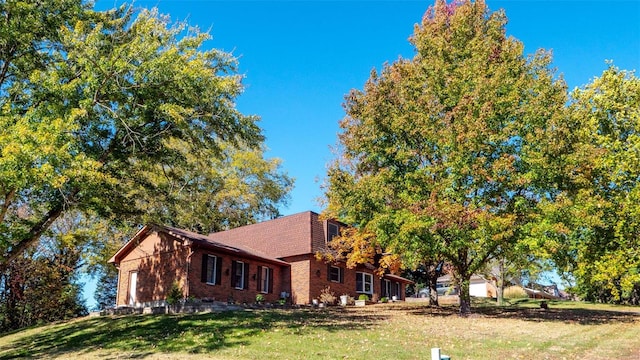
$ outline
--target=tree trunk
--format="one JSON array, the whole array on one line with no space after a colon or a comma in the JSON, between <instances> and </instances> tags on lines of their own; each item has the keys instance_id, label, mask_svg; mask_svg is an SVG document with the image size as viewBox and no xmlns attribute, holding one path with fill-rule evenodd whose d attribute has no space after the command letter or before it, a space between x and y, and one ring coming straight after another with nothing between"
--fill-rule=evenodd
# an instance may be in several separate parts
<instances>
[{"instance_id":1,"label":"tree trunk","mask_svg":"<svg viewBox=\"0 0 640 360\"><path fill-rule=\"evenodd\" d=\"M429 301L430 305L435 306L439 306L437 288L437 280L438 276L436 272L431 276L429 278L429 290L430 288L429 295L430 296Z\"/></svg>"},{"instance_id":2,"label":"tree trunk","mask_svg":"<svg viewBox=\"0 0 640 360\"><path fill-rule=\"evenodd\" d=\"M465 317L470 315L471 311L471 306L470 291L469 293L470 287L470 276L461 276L459 283L460 292L459 290L460 307L460 316Z\"/></svg>"},{"instance_id":3,"label":"tree trunk","mask_svg":"<svg viewBox=\"0 0 640 360\"><path fill-rule=\"evenodd\" d=\"M636 283L632 291L630 298L630 304L635 306L640 305L640 284L638 283Z\"/></svg>"},{"instance_id":4,"label":"tree trunk","mask_svg":"<svg viewBox=\"0 0 640 360\"><path fill-rule=\"evenodd\" d=\"M80 190L79 188L75 188L70 193L65 196L61 196L58 200L52 204L52 208L36 223L32 225L31 229L15 244L10 247L9 251L5 253L3 257L0 258L0 272L5 271L9 263L24 253L25 250L37 242L42 234L49 229L52 224L62 215L65 210L65 207L69 205L69 202L74 201Z\"/></svg>"},{"instance_id":5,"label":"tree trunk","mask_svg":"<svg viewBox=\"0 0 640 360\"><path fill-rule=\"evenodd\" d=\"M498 278L497 293L497 305L500 306L504 306L504 294L503 296L504 290L502 279Z\"/></svg>"},{"instance_id":6,"label":"tree trunk","mask_svg":"<svg viewBox=\"0 0 640 360\"><path fill-rule=\"evenodd\" d=\"M501 260L500 260L498 273L497 280L497 300L498 306L503 306L504 304L504 259L503 259Z\"/></svg>"},{"instance_id":7,"label":"tree trunk","mask_svg":"<svg viewBox=\"0 0 640 360\"><path fill-rule=\"evenodd\" d=\"M52 223L62 215L64 208L63 200L60 200L60 202L56 203L53 207L39 222L35 223L27 233L15 244L13 244L0 260L0 271L5 271L9 263L17 258L24 253L25 250L37 242L42 234L47 230L48 230ZM78 191L74 191L72 195L75 196Z\"/></svg>"}]
</instances>

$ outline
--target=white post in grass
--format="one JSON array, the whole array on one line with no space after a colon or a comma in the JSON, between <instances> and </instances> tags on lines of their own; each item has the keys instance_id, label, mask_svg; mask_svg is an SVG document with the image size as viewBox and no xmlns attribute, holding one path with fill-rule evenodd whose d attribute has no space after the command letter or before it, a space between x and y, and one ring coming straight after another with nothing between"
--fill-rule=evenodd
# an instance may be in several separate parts
<instances>
[{"instance_id":1,"label":"white post in grass","mask_svg":"<svg viewBox=\"0 0 640 360\"><path fill-rule=\"evenodd\" d=\"M440 348L431 348L431 360L440 360Z\"/></svg>"}]
</instances>

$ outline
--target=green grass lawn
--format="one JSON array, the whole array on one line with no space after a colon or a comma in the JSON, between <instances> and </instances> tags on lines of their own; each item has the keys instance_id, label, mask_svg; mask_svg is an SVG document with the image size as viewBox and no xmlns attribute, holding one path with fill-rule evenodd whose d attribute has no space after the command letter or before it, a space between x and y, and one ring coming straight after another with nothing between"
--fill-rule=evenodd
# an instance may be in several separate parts
<instances>
[{"instance_id":1,"label":"green grass lawn","mask_svg":"<svg viewBox=\"0 0 640 360\"><path fill-rule=\"evenodd\" d=\"M356 307L331 307L327 309L255 310L185 315L141 315L110 317L92 317L5 334L0 337L0 359L18 358L157 359L393 359L429 359L431 347L438 347L453 359L640 359L640 308L595 305L571 302L551 302L548 310L538 309L538 302L524 301L500 309L491 303L477 303L473 315L468 318L459 318L455 307L432 308L425 305L402 303Z\"/></svg>"}]
</instances>

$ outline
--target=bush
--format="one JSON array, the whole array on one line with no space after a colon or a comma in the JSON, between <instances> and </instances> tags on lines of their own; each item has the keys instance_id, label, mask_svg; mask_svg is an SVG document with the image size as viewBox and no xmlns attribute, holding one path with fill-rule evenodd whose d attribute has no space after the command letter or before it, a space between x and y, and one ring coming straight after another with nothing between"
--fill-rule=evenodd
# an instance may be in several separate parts
<instances>
[{"instance_id":1,"label":"bush","mask_svg":"<svg viewBox=\"0 0 640 360\"><path fill-rule=\"evenodd\" d=\"M168 305L174 305L178 303L183 297L182 291L179 286L177 282L174 282L167 296L166 301Z\"/></svg>"},{"instance_id":2,"label":"bush","mask_svg":"<svg viewBox=\"0 0 640 360\"><path fill-rule=\"evenodd\" d=\"M380 300L381 303L386 303L388 302L388 298L386 297L382 297Z\"/></svg>"},{"instance_id":3,"label":"bush","mask_svg":"<svg viewBox=\"0 0 640 360\"><path fill-rule=\"evenodd\" d=\"M321 291L320 299L319 297L320 302L327 304L334 304L337 298L336 298L335 294L331 291L330 287L327 287Z\"/></svg>"},{"instance_id":4,"label":"bush","mask_svg":"<svg viewBox=\"0 0 640 360\"><path fill-rule=\"evenodd\" d=\"M257 294L255 299L256 301L256 303L260 303L264 302L264 296L261 294Z\"/></svg>"},{"instance_id":5,"label":"bush","mask_svg":"<svg viewBox=\"0 0 640 360\"><path fill-rule=\"evenodd\" d=\"M355 304L355 298L350 296L349 296L347 301L347 305L351 305L351 306Z\"/></svg>"},{"instance_id":6,"label":"bush","mask_svg":"<svg viewBox=\"0 0 640 360\"><path fill-rule=\"evenodd\" d=\"M506 299L511 299L528 298L528 295L522 287L518 286L511 286L504 289L503 297Z\"/></svg>"},{"instance_id":7,"label":"bush","mask_svg":"<svg viewBox=\"0 0 640 360\"><path fill-rule=\"evenodd\" d=\"M369 296L365 294L360 294L358 298L358 300L363 300L367 301L369 300Z\"/></svg>"}]
</instances>

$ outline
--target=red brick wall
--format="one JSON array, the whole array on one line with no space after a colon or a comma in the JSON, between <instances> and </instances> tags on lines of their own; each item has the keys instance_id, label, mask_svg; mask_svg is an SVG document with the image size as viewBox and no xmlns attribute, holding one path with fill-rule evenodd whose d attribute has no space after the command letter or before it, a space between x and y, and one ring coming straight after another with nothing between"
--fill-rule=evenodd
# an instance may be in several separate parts
<instances>
[{"instance_id":1,"label":"red brick wall","mask_svg":"<svg viewBox=\"0 0 640 360\"><path fill-rule=\"evenodd\" d=\"M381 296L382 290L381 278L376 275L374 271L363 266L359 266L352 269L347 268L343 262L336 265L342 269L343 273L343 281L342 283L329 280L329 268L327 264L321 261L317 261L313 259L310 265L312 270L311 273L310 289L309 294L310 299L319 298L322 290L328 286L333 293L338 297L345 294L357 299L360 293L356 292L356 272L365 272L373 275L373 294L368 294L370 298L378 300ZM405 288L405 284L400 283L400 295L399 299L404 299ZM320 276L316 276L319 270ZM398 283L392 280L392 284Z\"/></svg>"},{"instance_id":2,"label":"red brick wall","mask_svg":"<svg viewBox=\"0 0 640 360\"><path fill-rule=\"evenodd\" d=\"M374 274L373 270L361 266L356 269L347 269L342 263L344 283L331 282L328 278L328 267L323 261L315 260L315 252L309 252L312 244L317 251L325 245L327 221L320 221L317 213L307 212L263 223L272 225L259 227L251 225L252 231L237 232L226 240L240 241L241 245L249 246L259 242L262 251L267 248L274 248L275 253L280 246L287 247L297 240L299 249L306 248L307 252L282 258L291 266L275 265L271 263L232 257L232 255L209 252L222 258L222 275L221 284L211 285L201 282L203 249L196 249L189 259L188 252L192 250L168 235L152 233L145 238L121 260L117 300L118 305L128 305L130 272L138 271L138 302L159 301L165 299L173 282L178 282L186 296L192 296L196 298L209 298L225 302L231 297L234 301L252 303L258 291L257 286L257 276L258 266L267 266L273 270L273 292L265 295L266 301L270 302L278 300L281 292L291 293L291 301L296 304L306 304L319 297L322 290L329 286L336 296L346 294L356 298L356 271ZM250 264L248 289L242 290L235 289L231 284L231 260L239 260ZM374 293L378 298L381 293L380 279L374 275L373 284ZM286 233L291 237L282 244L276 241L277 235ZM264 229L269 230L265 239L258 237ZM291 251L295 246L284 251ZM404 284L401 291L404 295Z\"/></svg>"},{"instance_id":3,"label":"red brick wall","mask_svg":"<svg viewBox=\"0 0 640 360\"><path fill-rule=\"evenodd\" d=\"M291 275L293 298L293 303L298 304L308 304L312 302L312 299L319 299L322 290L329 286L331 291L338 297L341 295L346 294L355 298L359 295L356 291L356 271L361 271L373 274L373 285L375 294L380 294L381 289L380 280L372 271L361 267L354 269L347 269L344 264L337 265L342 268L344 281L343 283L329 281L328 266L325 262L316 260L314 255L309 254L283 259L291 264Z\"/></svg>"},{"instance_id":4,"label":"red brick wall","mask_svg":"<svg viewBox=\"0 0 640 360\"><path fill-rule=\"evenodd\" d=\"M326 221L322 221L319 219L319 215L315 213L311 213L311 224L312 244L312 248L311 252L314 253L318 251L322 250L326 248L326 240L327 228Z\"/></svg>"},{"instance_id":5,"label":"red brick wall","mask_svg":"<svg viewBox=\"0 0 640 360\"><path fill-rule=\"evenodd\" d=\"M341 268L343 272L343 283L336 282L332 282L328 281L327 284L335 294L338 297L345 294L356 298L355 269L347 269L344 264L337 264L337 266ZM325 270L324 279L327 279L328 275L327 274L328 268L325 263Z\"/></svg>"},{"instance_id":6,"label":"red brick wall","mask_svg":"<svg viewBox=\"0 0 640 360\"><path fill-rule=\"evenodd\" d=\"M329 286L332 292L334 292L337 297L344 294L348 295L357 299L360 294L356 292L356 272L365 272L373 275L373 294L380 294L380 279L375 275L373 271L361 266L351 269L348 268L342 263L335 265L342 269L343 273L343 283L335 282L328 280L328 265L323 262L317 262L316 264L317 268L321 270L321 276L317 278L313 287L314 288L313 297L319 297L321 290Z\"/></svg>"},{"instance_id":7,"label":"red brick wall","mask_svg":"<svg viewBox=\"0 0 640 360\"><path fill-rule=\"evenodd\" d=\"M283 259L290 264L291 294L292 303L297 304L307 304L311 302L311 299L309 293L309 284L311 275L310 268L310 263L313 257L314 256L308 254L294 257L290 257Z\"/></svg>"},{"instance_id":8,"label":"red brick wall","mask_svg":"<svg viewBox=\"0 0 640 360\"><path fill-rule=\"evenodd\" d=\"M136 291L137 303L152 302L150 301L165 299L173 283L177 282L181 288L185 289L186 261L188 249L172 238L168 236L154 232L141 240L139 245L123 258L119 266L119 274L118 289L116 305L129 305L129 288L130 274L134 271L138 273L137 278L137 287Z\"/></svg>"},{"instance_id":9,"label":"red brick wall","mask_svg":"<svg viewBox=\"0 0 640 360\"><path fill-rule=\"evenodd\" d=\"M263 294L266 302L276 302L280 297L281 292L285 291L291 294L290 272L289 267L253 260L249 260L224 254L208 253L218 256L222 259L221 285L211 285L201 282L202 250L196 249L192 254L188 265L187 260L191 249L165 234L153 232L142 240L120 263L117 299L117 305L129 305L129 284L131 272L137 272L137 304L146 303L165 300L175 280L183 290L184 296L192 296L196 298L208 298L220 301L226 301L231 297L234 301L251 303L255 302L255 298L258 293L258 266L265 266L271 268L273 272L272 293ZM249 264L249 277L248 288L243 290L235 289L231 283L231 260L238 260ZM229 275L225 272L229 268Z\"/></svg>"},{"instance_id":10,"label":"red brick wall","mask_svg":"<svg viewBox=\"0 0 640 360\"><path fill-rule=\"evenodd\" d=\"M266 266L273 270L273 293L263 294L266 302L274 302L279 300L281 292L285 291L291 293L288 276L289 270L287 266L280 266L270 263L253 260L249 260L233 256L200 249L196 249L191 257L189 272L189 291L188 296L192 296L198 299L210 299L218 301L227 301L231 299L234 301L244 303L253 303L258 293L262 293L258 291L258 266ZM222 259L221 276L221 283L213 285L201 281L202 267L202 258L203 254L208 254L218 256ZM249 279L248 288L244 289L236 289L232 282L232 260L242 261L249 264Z\"/></svg>"},{"instance_id":11,"label":"red brick wall","mask_svg":"<svg viewBox=\"0 0 640 360\"><path fill-rule=\"evenodd\" d=\"M309 296L313 299L318 299L323 289L330 285L327 279L328 275L327 270L327 264L324 263L324 261L319 261L313 257L310 262L311 273L311 277L309 287ZM332 286L332 291L336 292L335 291ZM340 295L336 293L336 296Z\"/></svg>"}]
</instances>

